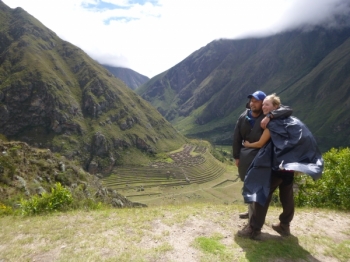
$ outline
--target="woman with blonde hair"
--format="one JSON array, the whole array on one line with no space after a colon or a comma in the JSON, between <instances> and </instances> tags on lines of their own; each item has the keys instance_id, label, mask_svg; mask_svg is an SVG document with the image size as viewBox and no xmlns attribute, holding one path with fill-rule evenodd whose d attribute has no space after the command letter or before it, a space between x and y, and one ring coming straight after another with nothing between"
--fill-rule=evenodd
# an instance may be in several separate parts
<instances>
[{"instance_id":1,"label":"woman with blonde hair","mask_svg":"<svg viewBox=\"0 0 350 262\"><path fill-rule=\"evenodd\" d=\"M264 115L271 117L269 115L270 112L279 108L281 104L280 98L274 93L275 94L268 95L264 100L262 106L262 108ZM246 147L256 148L260 148L267 143L270 138L270 133L268 128L266 128L261 136L259 141L251 143L247 141L244 141L243 145Z\"/></svg>"}]
</instances>

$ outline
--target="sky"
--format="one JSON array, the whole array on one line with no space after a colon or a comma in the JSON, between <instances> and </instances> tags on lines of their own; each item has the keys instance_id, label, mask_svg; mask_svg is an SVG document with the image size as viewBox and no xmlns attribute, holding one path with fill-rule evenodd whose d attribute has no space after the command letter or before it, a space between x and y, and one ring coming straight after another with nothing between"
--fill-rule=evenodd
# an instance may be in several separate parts
<instances>
[{"instance_id":1,"label":"sky","mask_svg":"<svg viewBox=\"0 0 350 262\"><path fill-rule=\"evenodd\" d=\"M334 21L334 16L350 12L350 0L1 0L8 6L12 8L21 7L53 31L61 38L79 47L99 63L114 66L129 68L141 74L151 78L171 68L202 47L217 39L237 39L249 37L262 37L301 27L310 29L316 25L332 25Z\"/></svg>"}]
</instances>

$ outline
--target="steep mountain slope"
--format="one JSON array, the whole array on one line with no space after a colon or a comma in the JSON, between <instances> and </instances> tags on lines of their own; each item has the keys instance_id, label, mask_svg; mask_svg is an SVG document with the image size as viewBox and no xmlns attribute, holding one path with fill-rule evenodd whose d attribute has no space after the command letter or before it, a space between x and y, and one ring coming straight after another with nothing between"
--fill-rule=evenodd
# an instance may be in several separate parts
<instances>
[{"instance_id":1,"label":"steep mountain slope","mask_svg":"<svg viewBox=\"0 0 350 262\"><path fill-rule=\"evenodd\" d=\"M293 105L295 114L312 128L314 135L318 138L319 142L322 146L335 147L350 147L350 141L350 70L350 36L344 43L334 50L328 55L305 77L301 79L287 89L281 92L281 96L285 98L286 103Z\"/></svg>"},{"instance_id":2,"label":"steep mountain slope","mask_svg":"<svg viewBox=\"0 0 350 262\"><path fill-rule=\"evenodd\" d=\"M0 1L0 133L6 136L10 139L23 141L38 147L49 148L55 152L59 152L70 159L76 159L83 163L87 170L93 173L100 172L109 172L116 164L139 164L148 161L149 154L162 151L172 150L184 143L184 139L152 106L137 95L121 81L75 46L58 38L56 34L44 26L21 8L11 9Z\"/></svg>"},{"instance_id":3,"label":"steep mountain slope","mask_svg":"<svg viewBox=\"0 0 350 262\"><path fill-rule=\"evenodd\" d=\"M327 149L332 146L350 145L349 131L350 111L340 108L350 103L349 96L350 89L349 80L349 52L350 27L344 27L340 29L331 29L317 28L312 31L292 31L264 38L235 40L217 40L200 49L169 70L153 78L138 89L137 93L150 102L181 132L189 136L202 137L218 143L231 143L231 135L237 118L244 108L247 101L247 95L256 90L264 90L267 94L276 93L281 96L282 102L291 106L295 109L295 115L307 124L318 140L322 149ZM326 94L331 91L335 94L344 94L331 96ZM328 116L325 120L322 116Z\"/></svg>"},{"instance_id":4,"label":"steep mountain slope","mask_svg":"<svg viewBox=\"0 0 350 262\"><path fill-rule=\"evenodd\" d=\"M126 68L109 66L107 65L103 65L106 69L116 77L123 81L125 84L133 90L135 90L140 86L145 83L149 80L149 78L130 69Z\"/></svg>"},{"instance_id":5,"label":"steep mountain slope","mask_svg":"<svg viewBox=\"0 0 350 262\"><path fill-rule=\"evenodd\" d=\"M26 199L35 195L41 195L45 192L50 193L52 188L55 188L55 184L59 183L70 190L76 202L87 200L92 201L101 202L119 207L125 207L144 206L141 204L132 202L115 191L103 187L100 181L97 177L86 172L78 165L73 162L56 155L47 149L32 148L26 143L17 141L13 142L5 142L0 139L0 149L2 153L0 156L0 204L5 204L9 206L17 206L21 199Z\"/></svg>"}]
</instances>

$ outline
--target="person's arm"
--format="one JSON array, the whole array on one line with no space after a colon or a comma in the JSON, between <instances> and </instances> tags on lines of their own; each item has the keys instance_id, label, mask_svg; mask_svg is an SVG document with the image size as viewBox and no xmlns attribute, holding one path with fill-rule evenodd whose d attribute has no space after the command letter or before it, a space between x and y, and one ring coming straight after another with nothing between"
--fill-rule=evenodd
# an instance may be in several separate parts
<instances>
[{"instance_id":1,"label":"person's arm","mask_svg":"<svg viewBox=\"0 0 350 262\"><path fill-rule=\"evenodd\" d=\"M270 133L269 129L265 129L262 135L259 140L259 141L251 143L247 141L244 142L244 146L246 147L255 148L260 148L262 147L269 141L270 137Z\"/></svg>"},{"instance_id":2,"label":"person's arm","mask_svg":"<svg viewBox=\"0 0 350 262\"><path fill-rule=\"evenodd\" d=\"M261 128L265 129L267 126L270 120L274 118L284 117L288 117L292 115L293 111L293 109L288 106L285 106L281 105L278 109L271 111L268 115L263 118L260 125L261 125Z\"/></svg>"},{"instance_id":3,"label":"person's arm","mask_svg":"<svg viewBox=\"0 0 350 262\"><path fill-rule=\"evenodd\" d=\"M270 112L271 116L270 118L274 118L287 117L291 116L293 112L293 109L288 106L280 105L281 106L277 109Z\"/></svg>"}]
</instances>

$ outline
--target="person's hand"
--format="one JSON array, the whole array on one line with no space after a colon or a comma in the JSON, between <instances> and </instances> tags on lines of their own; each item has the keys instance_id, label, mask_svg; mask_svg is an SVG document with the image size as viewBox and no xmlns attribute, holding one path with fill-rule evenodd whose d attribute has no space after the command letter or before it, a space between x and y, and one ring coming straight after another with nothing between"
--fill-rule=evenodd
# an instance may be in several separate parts
<instances>
[{"instance_id":1,"label":"person's hand","mask_svg":"<svg viewBox=\"0 0 350 262\"><path fill-rule=\"evenodd\" d=\"M239 165L239 159L235 159L235 163L238 168Z\"/></svg>"},{"instance_id":2,"label":"person's hand","mask_svg":"<svg viewBox=\"0 0 350 262\"><path fill-rule=\"evenodd\" d=\"M243 144L245 147L249 147L250 146L250 142L246 141L245 140Z\"/></svg>"},{"instance_id":3,"label":"person's hand","mask_svg":"<svg viewBox=\"0 0 350 262\"><path fill-rule=\"evenodd\" d=\"M266 129L268 122L269 124L270 118L266 117L265 117L264 117L261 122L261 128Z\"/></svg>"}]
</instances>

